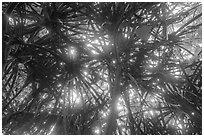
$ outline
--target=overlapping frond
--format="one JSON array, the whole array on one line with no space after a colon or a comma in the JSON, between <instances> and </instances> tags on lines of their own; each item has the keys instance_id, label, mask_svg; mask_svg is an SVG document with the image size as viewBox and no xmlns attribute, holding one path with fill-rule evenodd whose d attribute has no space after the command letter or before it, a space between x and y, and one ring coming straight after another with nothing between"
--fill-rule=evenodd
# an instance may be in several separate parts
<instances>
[{"instance_id":1,"label":"overlapping frond","mask_svg":"<svg viewBox=\"0 0 204 137\"><path fill-rule=\"evenodd\" d=\"M2 4L2 22L3 26L2 33L2 68L3 72L2 81L2 126L3 134L126 134L202 134L202 61L201 56L202 20L201 3L143 3L115 2L82 3L78 2L68 3L39 2L31 3L12 2Z\"/></svg>"}]
</instances>

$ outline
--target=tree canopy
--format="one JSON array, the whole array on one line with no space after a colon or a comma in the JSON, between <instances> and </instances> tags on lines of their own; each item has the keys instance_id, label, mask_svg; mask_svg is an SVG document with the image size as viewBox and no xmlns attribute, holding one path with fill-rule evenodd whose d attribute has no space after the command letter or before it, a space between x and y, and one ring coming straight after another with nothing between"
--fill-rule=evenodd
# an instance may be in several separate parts
<instances>
[{"instance_id":1,"label":"tree canopy","mask_svg":"<svg viewBox=\"0 0 204 137\"><path fill-rule=\"evenodd\" d=\"M202 60L201 56L202 50L202 4L196 2L178 3L170 2L164 3L154 2L67 2L2 2L2 130L3 134L56 134L77 135L100 134L132 135L163 134L202 134Z\"/></svg>"}]
</instances>

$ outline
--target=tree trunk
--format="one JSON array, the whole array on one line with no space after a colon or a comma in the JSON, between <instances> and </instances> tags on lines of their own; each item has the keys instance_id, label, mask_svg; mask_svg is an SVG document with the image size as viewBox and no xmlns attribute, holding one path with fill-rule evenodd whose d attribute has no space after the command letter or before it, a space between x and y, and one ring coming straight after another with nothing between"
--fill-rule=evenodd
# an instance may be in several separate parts
<instances>
[{"instance_id":1,"label":"tree trunk","mask_svg":"<svg viewBox=\"0 0 204 137\"><path fill-rule=\"evenodd\" d=\"M116 77L114 83L114 85L112 91L112 98L110 106L110 112L109 117L107 122L107 126L105 132L106 135L110 135L114 134L116 130L117 123L116 119L117 120L118 113L117 112L117 104L118 98L120 94L120 80L121 68L118 66L116 69Z\"/></svg>"}]
</instances>

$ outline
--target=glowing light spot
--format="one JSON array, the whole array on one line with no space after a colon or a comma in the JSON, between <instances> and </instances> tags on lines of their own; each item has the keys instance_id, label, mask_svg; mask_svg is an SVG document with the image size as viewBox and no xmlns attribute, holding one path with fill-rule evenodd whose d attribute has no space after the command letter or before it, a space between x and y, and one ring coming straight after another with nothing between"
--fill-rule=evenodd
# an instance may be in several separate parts
<instances>
[{"instance_id":1,"label":"glowing light spot","mask_svg":"<svg viewBox=\"0 0 204 137\"><path fill-rule=\"evenodd\" d=\"M104 111L101 112L102 118L106 118L108 114L106 114L110 111L108 109L105 113Z\"/></svg>"},{"instance_id":2,"label":"glowing light spot","mask_svg":"<svg viewBox=\"0 0 204 137\"><path fill-rule=\"evenodd\" d=\"M176 32L176 31L180 28L174 25L173 26L172 30L173 29L172 31Z\"/></svg>"},{"instance_id":3,"label":"glowing light spot","mask_svg":"<svg viewBox=\"0 0 204 137\"><path fill-rule=\"evenodd\" d=\"M69 58L74 59L77 57L77 51L75 47L70 47L67 49L65 49L65 51ZM65 64L61 64L59 65L63 65Z\"/></svg>"},{"instance_id":4,"label":"glowing light spot","mask_svg":"<svg viewBox=\"0 0 204 137\"><path fill-rule=\"evenodd\" d=\"M70 54L74 56L76 53L75 49L71 48L70 50Z\"/></svg>"},{"instance_id":5,"label":"glowing light spot","mask_svg":"<svg viewBox=\"0 0 204 137\"><path fill-rule=\"evenodd\" d=\"M104 74L101 72L99 72L99 75L102 76Z\"/></svg>"},{"instance_id":6,"label":"glowing light spot","mask_svg":"<svg viewBox=\"0 0 204 137\"><path fill-rule=\"evenodd\" d=\"M134 62L134 60L132 59L130 59L130 62Z\"/></svg>"},{"instance_id":7,"label":"glowing light spot","mask_svg":"<svg viewBox=\"0 0 204 137\"><path fill-rule=\"evenodd\" d=\"M195 113L193 112L190 114L195 115Z\"/></svg>"},{"instance_id":8,"label":"glowing light spot","mask_svg":"<svg viewBox=\"0 0 204 137\"><path fill-rule=\"evenodd\" d=\"M150 113L153 117L154 113L153 110L150 110Z\"/></svg>"},{"instance_id":9,"label":"glowing light spot","mask_svg":"<svg viewBox=\"0 0 204 137\"><path fill-rule=\"evenodd\" d=\"M173 124L176 126L181 129L183 128L182 124L180 124L179 120L175 120L177 121Z\"/></svg>"},{"instance_id":10,"label":"glowing light spot","mask_svg":"<svg viewBox=\"0 0 204 137\"><path fill-rule=\"evenodd\" d=\"M62 66L66 64L63 62L60 63L61 67Z\"/></svg>"},{"instance_id":11,"label":"glowing light spot","mask_svg":"<svg viewBox=\"0 0 204 137\"><path fill-rule=\"evenodd\" d=\"M12 17L7 17L9 21L9 23L10 25L14 25L14 21Z\"/></svg>"},{"instance_id":12,"label":"glowing light spot","mask_svg":"<svg viewBox=\"0 0 204 137\"><path fill-rule=\"evenodd\" d=\"M202 44L201 43L197 44L201 47L202 47Z\"/></svg>"},{"instance_id":13,"label":"glowing light spot","mask_svg":"<svg viewBox=\"0 0 204 137\"><path fill-rule=\"evenodd\" d=\"M103 119L104 118L107 116L104 112L102 115Z\"/></svg>"},{"instance_id":14,"label":"glowing light spot","mask_svg":"<svg viewBox=\"0 0 204 137\"><path fill-rule=\"evenodd\" d=\"M124 128L122 128L122 131L125 132L127 130Z\"/></svg>"},{"instance_id":15,"label":"glowing light spot","mask_svg":"<svg viewBox=\"0 0 204 137\"><path fill-rule=\"evenodd\" d=\"M97 39L92 42L98 44L99 44L99 40Z\"/></svg>"},{"instance_id":16,"label":"glowing light spot","mask_svg":"<svg viewBox=\"0 0 204 137\"><path fill-rule=\"evenodd\" d=\"M153 68L153 65L149 65L149 68Z\"/></svg>"},{"instance_id":17,"label":"glowing light spot","mask_svg":"<svg viewBox=\"0 0 204 137\"><path fill-rule=\"evenodd\" d=\"M49 104L50 109L53 105L51 104Z\"/></svg>"},{"instance_id":18,"label":"glowing light spot","mask_svg":"<svg viewBox=\"0 0 204 137\"><path fill-rule=\"evenodd\" d=\"M177 72L179 71L175 72L176 75L180 75L181 72Z\"/></svg>"},{"instance_id":19,"label":"glowing light spot","mask_svg":"<svg viewBox=\"0 0 204 137\"><path fill-rule=\"evenodd\" d=\"M117 109L120 110L118 111L123 110L123 106L119 105L118 104Z\"/></svg>"},{"instance_id":20,"label":"glowing light spot","mask_svg":"<svg viewBox=\"0 0 204 137\"><path fill-rule=\"evenodd\" d=\"M92 54L96 55L99 54L99 53L94 50L91 50Z\"/></svg>"},{"instance_id":21,"label":"glowing light spot","mask_svg":"<svg viewBox=\"0 0 204 137\"><path fill-rule=\"evenodd\" d=\"M127 38L128 36L128 34L125 34L124 37Z\"/></svg>"},{"instance_id":22,"label":"glowing light spot","mask_svg":"<svg viewBox=\"0 0 204 137\"><path fill-rule=\"evenodd\" d=\"M88 75L88 72L87 71L83 71L84 76L85 75Z\"/></svg>"},{"instance_id":23,"label":"glowing light spot","mask_svg":"<svg viewBox=\"0 0 204 137\"><path fill-rule=\"evenodd\" d=\"M118 102L119 101L117 104L117 110L120 111L124 109L124 108L121 104L120 102L122 102L122 98L119 98Z\"/></svg>"},{"instance_id":24,"label":"glowing light spot","mask_svg":"<svg viewBox=\"0 0 204 137\"><path fill-rule=\"evenodd\" d=\"M49 95L45 94L41 97L44 99Z\"/></svg>"},{"instance_id":25,"label":"glowing light spot","mask_svg":"<svg viewBox=\"0 0 204 137\"><path fill-rule=\"evenodd\" d=\"M151 84L156 85L156 83L154 82Z\"/></svg>"},{"instance_id":26,"label":"glowing light spot","mask_svg":"<svg viewBox=\"0 0 204 137\"><path fill-rule=\"evenodd\" d=\"M187 60L190 60L190 62L193 57L194 56L190 54L183 57Z\"/></svg>"},{"instance_id":27,"label":"glowing light spot","mask_svg":"<svg viewBox=\"0 0 204 137\"><path fill-rule=\"evenodd\" d=\"M163 51L165 48L165 46L160 46L160 47Z\"/></svg>"},{"instance_id":28,"label":"glowing light spot","mask_svg":"<svg viewBox=\"0 0 204 137\"><path fill-rule=\"evenodd\" d=\"M155 99L153 98L149 100L153 103L155 103Z\"/></svg>"},{"instance_id":29,"label":"glowing light spot","mask_svg":"<svg viewBox=\"0 0 204 137\"><path fill-rule=\"evenodd\" d=\"M96 127L95 131L94 129L95 134L100 134L100 128L98 127Z\"/></svg>"},{"instance_id":30,"label":"glowing light spot","mask_svg":"<svg viewBox=\"0 0 204 137\"><path fill-rule=\"evenodd\" d=\"M34 131L37 131L39 129L36 127L34 127Z\"/></svg>"},{"instance_id":31,"label":"glowing light spot","mask_svg":"<svg viewBox=\"0 0 204 137\"><path fill-rule=\"evenodd\" d=\"M111 62L114 64L117 62L114 60Z\"/></svg>"},{"instance_id":32,"label":"glowing light spot","mask_svg":"<svg viewBox=\"0 0 204 137\"><path fill-rule=\"evenodd\" d=\"M181 124L178 124L178 126L181 130L183 128Z\"/></svg>"},{"instance_id":33,"label":"glowing light spot","mask_svg":"<svg viewBox=\"0 0 204 137\"><path fill-rule=\"evenodd\" d=\"M86 36L83 35L82 38L86 39Z\"/></svg>"},{"instance_id":34,"label":"glowing light spot","mask_svg":"<svg viewBox=\"0 0 204 137\"><path fill-rule=\"evenodd\" d=\"M105 44L108 45L111 43L107 41L106 40Z\"/></svg>"},{"instance_id":35,"label":"glowing light spot","mask_svg":"<svg viewBox=\"0 0 204 137\"><path fill-rule=\"evenodd\" d=\"M62 85L63 84L58 84L57 87L61 87Z\"/></svg>"},{"instance_id":36,"label":"glowing light spot","mask_svg":"<svg viewBox=\"0 0 204 137\"><path fill-rule=\"evenodd\" d=\"M62 75L59 74L55 76L59 77Z\"/></svg>"},{"instance_id":37,"label":"glowing light spot","mask_svg":"<svg viewBox=\"0 0 204 137\"><path fill-rule=\"evenodd\" d=\"M9 21L13 21L13 18L9 17L8 16Z\"/></svg>"},{"instance_id":38,"label":"glowing light spot","mask_svg":"<svg viewBox=\"0 0 204 137\"><path fill-rule=\"evenodd\" d=\"M87 47L92 47L92 45L91 44L87 44Z\"/></svg>"},{"instance_id":39,"label":"glowing light spot","mask_svg":"<svg viewBox=\"0 0 204 137\"><path fill-rule=\"evenodd\" d=\"M63 103L63 100L61 99L58 100L60 101L58 102Z\"/></svg>"}]
</instances>

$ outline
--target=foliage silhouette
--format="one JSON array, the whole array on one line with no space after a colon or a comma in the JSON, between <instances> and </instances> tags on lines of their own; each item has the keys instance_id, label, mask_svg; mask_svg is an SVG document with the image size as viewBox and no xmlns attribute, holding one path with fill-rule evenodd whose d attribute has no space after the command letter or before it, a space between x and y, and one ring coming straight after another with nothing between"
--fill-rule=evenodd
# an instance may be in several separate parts
<instances>
[{"instance_id":1,"label":"foliage silhouette","mask_svg":"<svg viewBox=\"0 0 204 137\"><path fill-rule=\"evenodd\" d=\"M154 3L136 2L132 3L126 2L92 2L86 3L74 2L70 3L38 2L34 3L4 2L2 6L2 86L2 130L3 134L70 134L74 135L101 134L136 134L140 135L155 134L202 134L202 61L201 57L202 21L201 3Z\"/></svg>"}]
</instances>

